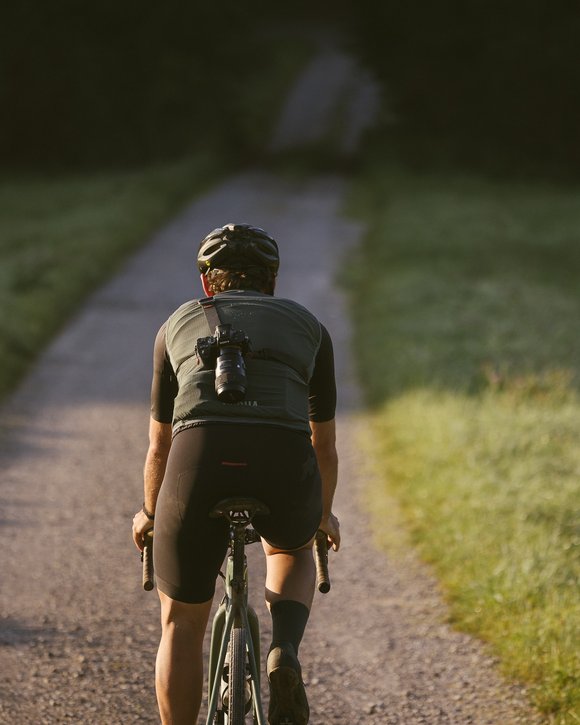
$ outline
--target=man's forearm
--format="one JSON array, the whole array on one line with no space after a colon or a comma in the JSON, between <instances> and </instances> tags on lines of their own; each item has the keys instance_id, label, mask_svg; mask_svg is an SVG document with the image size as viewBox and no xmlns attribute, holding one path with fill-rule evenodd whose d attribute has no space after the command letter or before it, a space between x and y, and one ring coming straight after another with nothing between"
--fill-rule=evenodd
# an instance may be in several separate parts
<instances>
[{"instance_id":1,"label":"man's forearm","mask_svg":"<svg viewBox=\"0 0 580 725\"><path fill-rule=\"evenodd\" d=\"M323 508L322 521L326 521L330 516L337 483L338 469L338 458L336 446L336 432L334 419L323 422L317 422L311 421L312 443L315 452L322 481L322 500Z\"/></svg>"},{"instance_id":2,"label":"man's forearm","mask_svg":"<svg viewBox=\"0 0 580 725\"><path fill-rule=\"evenodd\" d=\"M144 468L144 503L148 512L154 513L160 489L163 481L172 440L171 424L161 423L151 418L149 432L149 445Z\"/></svg>"},{"instance_id":3,"label":"man's forearm","mask_svg":"<svg viewBox=\"0 0 580 725\"><path fill-rule=\"evenodd\" d=\"M150 449L147 455L144 468L144 501L147 511L153 513L155 510L158 496L164 478L167 461L167 455Z\"/></svg>"},{"instance_id":4,"label":"man's forearm","mask_svg":"<svg viewBox=\"0 0 580 725\"><path fill-rule=\"evenodd\" d=\"M338 472L338 457L335 448L328 450L316 450L317 459L322 482L322 496L323 510L322 519L324 520L328 518L332 510L332 506L337 484Z\"/></svg>"}]
</instances>

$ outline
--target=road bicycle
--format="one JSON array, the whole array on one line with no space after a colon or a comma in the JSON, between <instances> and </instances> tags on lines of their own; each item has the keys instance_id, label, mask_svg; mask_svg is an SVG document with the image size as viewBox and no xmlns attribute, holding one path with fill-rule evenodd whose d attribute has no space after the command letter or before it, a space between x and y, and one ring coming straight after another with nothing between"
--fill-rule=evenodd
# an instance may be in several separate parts
<instances>
[{"instance_id":1,"label":"road bicycle","mask_svg":"<svg viewBox=\"0 0 580 725\"><path fill-rule=\"evenodd\" d=\"M229 550L224 574L220 572L225 584L224 596L213 619L210 646L208 674L208 710L206 725L245 725L248 721L255 725L267 725L263 710L260 693L261 669L259 620L254 610L248 603L248 570L245 546L260 541L260 535L250 526L254 517L269 515L269 510L262 502L251 498L230 498L221 501L210 511L210 517L223 517L229 522ZM330 591L327 539L325 532L318 531L315 542L315 555L318 590L323 593ZM147 591L155 586L152 559L153 534L149 531L143 553L143 585Z\"/></svg>"}]
</instances>

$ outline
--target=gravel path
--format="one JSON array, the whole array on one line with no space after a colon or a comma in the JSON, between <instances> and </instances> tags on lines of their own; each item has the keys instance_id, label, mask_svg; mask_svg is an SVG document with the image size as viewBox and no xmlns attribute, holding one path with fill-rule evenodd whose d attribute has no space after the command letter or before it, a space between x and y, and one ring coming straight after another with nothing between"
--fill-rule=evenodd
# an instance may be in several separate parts
<instances>
[{"instance_id":1,"label":"gravel path","mask_svg":"<svg viewBox=\"0 0 580 725\"><path fill-rule=\"evenodd\" d=\"M318 598L302 653L312 708L312 725L371 723L533 723L520 691L501 682L493 662L476 642L446 627L445 610L431 576L410 553L392 561L374 549L360 502L369 466L358 444L365 437L357 389L352 372L344 305L332 283L335 266L361 230L339 216L344 182L330 177L294 185L263 173L241 174L195 204L154 239L115 280L98 293L45 354L34 371L0 412L2 589L0 603L0 722L12 725L35 723L157 723L153 689L153 664L159 628L156 596L141 591L139 561L130 539L130 521L141 500L141 466L146 447L151 348L155 330L177 303L199 293L194 275L192 244L208 230L227 219L259 222L281 240L283 263L278 294L299 299L323 319L334 336L341 396L338 419L341 478L337 507L344 530L344 549L332 558L333 590ZM260 611L262 559L255 551L251 562L253 597Z\"/></svg>"},{"instance_id":2,"label":"gravel path","mask_svg":"<svg viewBox=\"0 0 580 725\"><path fill-rule=\"evenodd\" d=\"M349 349L350 332L343 301L332 281L340 260L363 230L339 215L345 182L330 176L299 183L256 172L235 177L192 205L129 263L123 272L94 297L49 348L25 382L0 410L0 724L11 725L66 723L122 724L158 722L153 689L153 667L159 633L157 597L141 590L139 559L130 537L131 518L142 499L141 468L146 449L152 346L155 331L177 304L201 293L194 271L193 245L212 228L229 221L246 221L264 226L280 240L283 263L277 293L302 301L325 321L335 341L340 397L338 423L341 470L337 507L345 540L340 554L331 556L333 587L327 596L317 596L309 629L301 651L312 711L311 725L482 724L537 723L520 688L506 685L479 643L448 628L445 608L430 572L406 549L392 560L374 548L361 500L370 471L364 422ZM338 97L351 80L354 66L342 57L325 55L308 72ZM251 555L252 599L267 626L261 595L264 563L258 550ZM307 79L293 102L303 106L322 91ZM342 82L327 84L321 66L343 72ZM264 648L270 631L264 626Z\"/></svg>"}]
</instances>

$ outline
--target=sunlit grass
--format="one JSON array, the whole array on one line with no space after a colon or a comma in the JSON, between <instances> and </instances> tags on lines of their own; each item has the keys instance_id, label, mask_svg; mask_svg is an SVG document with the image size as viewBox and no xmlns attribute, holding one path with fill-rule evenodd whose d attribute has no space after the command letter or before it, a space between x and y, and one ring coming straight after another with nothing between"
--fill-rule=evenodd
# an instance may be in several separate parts
<instances>
[{"instance_id":1,"label":"sunlit grass","mask_svg":"<svg viewBox=\"0 0 580 725\"><path fill-rule=\"evenodd\" d=\"M578 391L580 295L576 280L579 258L580 203L577 191L441 177L419 178L396 171L370 173L358 188L353 207L371 223L354 276L353 294L365 290L356 307L357 349L385 475L374 479L372 496L380 498L382 489L397 497L419 551L433 564L447 591L456 625L489 641L499 653L506 673L530 684L531 697L553 723L577 723L580 717L580 399Z\"/></svg>"}]
</instances>

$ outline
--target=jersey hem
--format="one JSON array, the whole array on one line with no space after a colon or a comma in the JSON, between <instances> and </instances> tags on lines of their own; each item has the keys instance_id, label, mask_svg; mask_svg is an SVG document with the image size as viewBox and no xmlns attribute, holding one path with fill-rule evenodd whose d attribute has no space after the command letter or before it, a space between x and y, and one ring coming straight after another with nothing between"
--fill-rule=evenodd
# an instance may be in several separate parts
<instances>
[{"instance_id":1,"label":"jersey hem","mask_svg":"<svg viewBox=\"0 0 580 725\"><path fill-rule=\"evenodd\" d=\"M173 428L172 439L181 431L201 426L210 425L228 425L226 426L236 425L266 427L271 428L279 428L304 435L310 439L311 431L301 426L293 426L285 423L269 422L262 420L234 419L214 419L195 420L182 423Z\"/></svg>"}]
</instances>

